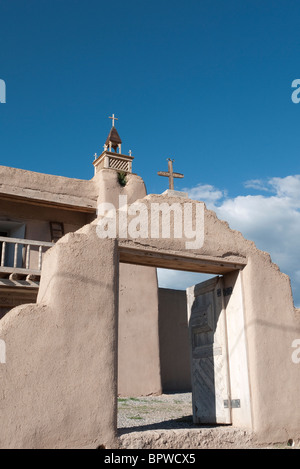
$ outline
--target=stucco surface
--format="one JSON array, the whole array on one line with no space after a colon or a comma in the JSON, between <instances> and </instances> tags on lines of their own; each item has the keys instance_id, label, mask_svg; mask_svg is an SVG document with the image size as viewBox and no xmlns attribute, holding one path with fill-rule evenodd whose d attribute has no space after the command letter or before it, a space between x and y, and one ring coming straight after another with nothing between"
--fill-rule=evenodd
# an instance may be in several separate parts
<instances>
[{"instance_id":1,"label":"stucco surface","mask_svg":"<svg viewBox=\"0 0 300 469\"><path fill-rule=\"evenodd\" d=\"M67 235L46 254L41 286L36 304L23 305L10 311L0 322L0 338L6 342L7 355L6 364L0 365L0 413L1 417L0 448L45 448L96 447L102 444L109 447L114 445L116 421L117 364L116 359L118 283L116 248L115 240L98 240L93 228L85 227L81 233Z\"/></svg>"},{"instance_id":2,"label":"stucco surface","mask_svg":"<svg viewBox=\"0 0 300 469\"><path fill-rule=\"evenodd\" d=\"M160 354L162 388L164 392L182 392L191 391L190 347L189 341L186 291L169 289L163 288L159 288L159 332Z\"/></svg>"},{"instance_id":3,"label":"stucco surface","mask_svg":"<svg viewBox=\"0 0 300 469\"><path fill-rule=\"evenodd\" d=\"M120 263L119 278L119 311L118 342L118 396L140 396L161 393L158 318L158 282L155 268L133 265L127 265ZM146 188L143 179L135 174L127 174L126 179L126 184L123 188L119 183L116 170L104 169L97 173L94 178L99 190L97 204L110 203L117 211L119 207L119 196L123 196L126 204L133 204L137 199L146 197ZM98 225L97 220L93 223Z\"/></svg>"},{"instance_id":4,"label":"stucco surface","mask_svg":"<svg viewBox=\"0 0 300 469\"><path fill-rule=\"evenodd\" d=\"M111 447L115 445L116 429L118 297L119 292L118 260L116 240L100 240L96 234L96 220L92 224L62 238L45 256L41 285L36 305L24 305L11 310L0 322L0 336L7 344L7 363L0 365L0 446L12 448L49 447L95 447L101 444ZM256 437L265 442L277 442L300 438L300 420L298 402L300 387L300 365L292 362L292 342L300 337L299 313L294 307L289 278L278 269L267 253L258 250L253 242L246 240L241 233L230 229L227 223L219 220L214 212L205 209L203 224L204 240L202 247L187 251L192 256L236 261L243 258L245 264L239 282L241 294L246 353L242 356L247 362L249 385L251 424ZM185 238L146 238L119 240L119 245L124 244L135 248L181 255L186 253ZM141 179L132 175L121 193L130 195L129 204L139 195L149 211L153 202L184 203L184 199L153 195L143 197L144 186ZM114 188L117 182L110 170L98 173L102 180L98 201L112 201L117 195ZM126 285L125 279L120 278L120 284ZM129 281L130 290L135 284ZM189 201L195 205L202 202ZM150 288L157 288L154 282Z\"/></svg>"},{"instance_id":5,"label":"stucco surface","mask_svg":"<svg viewBox=\"0 0 300 469\"><path fill-rule=\"evenodd\" d=\"M300 438L300 416L297 404L300 391L300 365L292 362L292 342L300 336L300 325L298 312L294 307L289 277L280 271L277 265L273 263L269 254L258 249L252 241L246 240L240 232L230 229L228 223L218 219L215 213L205 208L204 221L204 244L198 249L187 250L185 246L185 238L154 239L150 238L129 239L125 241L120 240L120 244L140 249L150 250L154 252L167 251L175 256L184 253L195 256L205 256L220 260L225 259L235 260L244 259L246 264L242 272L243 305L246 351L250 388L251 412L253 430L264 441L284 441L288 438ZM156 195L149 195L140 201L147 206L149 211L153 202L164 202L183 204L188 200ZM188 201L196 204L202 203L195 201Z\"/></svg>"},{"instance_id":6,"label":"stucco surface","mask_svg":"<svg viewBox=\"0 0 300 469\"><path fill-rule=\"evenodd\" d=\"M0 166L0 194L10 196L25 198L35 201L40 201L45 202L79 207L92 209L96 209L97 189L93 180L82 180L40 173L15 168Z\"/></svg>"},{"instance_id":7,"label":"stucco surface","mask_svg":"<svg viewBox=\"0 0 300 469\"><path fill-rule=\"evenodd\" d=\"M113 204L117 210L119 207L119 195L127 195L127 202L130 204L141 198L144 198L146 194L146 189L145 184L142 178L135 174L127 174L126 179L126 184L123 188L118 181L118 174L115 170L109 169L103 169L93 177L93 181L97 188L97 193L98 197L97 202L98 204L107 202Z\"/></svg>"},{"instance_id":8,"label":"stucco surface","mask_svg":"<svg viewBox=\"0 0 300 469\"><path fill-rule=\"evenodd\" d=\"M159 329L158 308L158 292L156 270L149 267L120 264L119 320L118 341L118 395L134 397L161 393L162 389L160 370Z\"/></svg>"}]
</instances>

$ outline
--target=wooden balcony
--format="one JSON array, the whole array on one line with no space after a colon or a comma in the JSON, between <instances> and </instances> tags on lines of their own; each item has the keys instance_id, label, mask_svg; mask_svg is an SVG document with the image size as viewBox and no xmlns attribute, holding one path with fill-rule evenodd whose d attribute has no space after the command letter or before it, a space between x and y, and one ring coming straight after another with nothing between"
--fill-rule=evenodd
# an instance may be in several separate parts
<instances>
[{"instance_id":1,"label":"wooden balcony","mask_svg":"<svg viewBox=\"0 0 300 469\"><path fill-rule=\"evenodd\" d=\"M30 286L35 285L39 282L42 268L43 256L46 251L54 245L54 243L6 237L0 237L0 286L11 285L11 284L15 285Z\"/></svg>"}]
</instances>

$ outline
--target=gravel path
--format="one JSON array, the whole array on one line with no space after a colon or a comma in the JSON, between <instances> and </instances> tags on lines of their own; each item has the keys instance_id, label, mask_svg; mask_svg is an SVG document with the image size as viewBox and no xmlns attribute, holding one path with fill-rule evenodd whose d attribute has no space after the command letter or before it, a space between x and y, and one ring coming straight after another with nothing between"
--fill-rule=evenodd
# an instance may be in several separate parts
<instances>
[{"instance_id":1,"label":"gravel path","mask_svg":"<svg viewBox=\"0 0 300 469\"><path fill-rule=\"evenodd\" d=\"M118 428L123 430L121 433L140 430L141 431L159 429L184 428L192 426L192 393L177 393L175 394L164 394L157 396L150 396L135 398L118 398Z\"/></svg>"},{"instance_id":2,"label":"gravel path","mask_svg":"<svg viewBox=\"0 0 300 469\"><path fill-rule=\"evenodd\" d=\"M119 447L125 449L188 449L249 447L252 442L251 435L244 431L227 426L201 426L193 424L192 415L192 393L178 393L176 394L165 394L158 396L151 396L135 398L118 398L118 419Z\"/></svg>"},{"instance_id":3,"label":"gravel path","mask_svg":"<svg viewBox=\"0 0 300 469\"><path fill-rule=\"evenodd\" d=\"M164 394L157 396L150 396L134 398L118 398L118 420L119 448L124 449L205 449L256 448L261 447L255 441L254 436L246 430L226 425L211 426L199 425L194 425L192 419L192 393L177 393L175 394ZM264 445L263 448L287 448L287 445ZM293 448L299 448L299 441Z\"/></svg>"}]
</instances>

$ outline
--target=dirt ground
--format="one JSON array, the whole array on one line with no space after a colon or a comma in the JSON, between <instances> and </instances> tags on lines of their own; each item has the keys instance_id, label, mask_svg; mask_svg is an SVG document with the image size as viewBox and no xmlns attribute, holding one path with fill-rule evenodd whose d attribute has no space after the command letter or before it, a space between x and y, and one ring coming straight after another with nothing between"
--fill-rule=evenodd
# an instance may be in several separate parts
<instances>
[{"instance_id":1,"label":"dirt ground","mask_svg":"<svg viewBox=\"0 0 300 469\"><path fill-rule=\"evenodd\" d=\"M151 396L135 398L118 398L118 421L119 447L126 449L241 449L261 448L272 449L300 449L299 442L290 441L276 444L262 445L257 444L253 435L248 430L237 429L227 425L217 426L201 426L193 424L192 415L192 398L191 393L179 393L175 394L165 394L158 396Z\"/></svg>"}]
</instances>

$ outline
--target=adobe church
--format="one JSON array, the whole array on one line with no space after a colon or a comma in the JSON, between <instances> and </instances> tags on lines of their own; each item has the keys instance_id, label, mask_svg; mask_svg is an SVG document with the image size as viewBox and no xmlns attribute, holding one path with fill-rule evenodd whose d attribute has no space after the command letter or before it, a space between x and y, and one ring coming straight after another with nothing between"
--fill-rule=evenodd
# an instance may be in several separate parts
<instances>
[{"instance_id":1,"label":"adobe church","mask_svg":"<svg viewBox=\"0 0 300 469\"><path fill-rule=\"evenodd\" d=\"M115 116L102 153L93 162L95 173L91 180L81 180L36 173L8 167L0 167L0 260L0 341L6 352L0 355L0 448L95 448L102 444L109 449L117 446L117 396L139 396L171 391L193 391L193 417L196 424L226 424L249 430L262 442L281 442L300 438L300 412L298 406L300 387L300 367L292 359L294 339L300 338L300 314L294 307L289 278L273 263L268 255L222 221L200 201L189 200L186 194L170 190L162 194L147 194L143 179L132 172L133 156L122 154L122 142L114 123ZM203 244L186 250L186 236L123 238L118 232L114 238L101 239L96 233L100 218L97 208L106 203L119 208L119 196L126 196L127 204L140 203L150 215L152 205L162 203L183 208L188 203L194 213L203 212ZM156 267L212 274L211 279L191 287L185 292L158 288ZM169 163L170 182L174 175Z\"/></svg>"}]
</instances>

